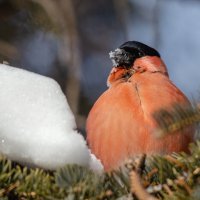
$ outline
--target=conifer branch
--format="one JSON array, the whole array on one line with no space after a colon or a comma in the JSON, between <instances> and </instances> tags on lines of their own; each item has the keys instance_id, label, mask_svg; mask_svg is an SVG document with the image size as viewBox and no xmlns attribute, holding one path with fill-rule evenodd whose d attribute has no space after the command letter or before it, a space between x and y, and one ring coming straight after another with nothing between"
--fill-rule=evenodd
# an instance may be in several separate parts
<instances>
[{"instance_id":1,"label":"conifer branch","mask_svg":"<svg viewBox=\"0 0 200 200\"><path fill-rule=\"evenodd\" d=\"M199 124L200 120L200 110L199 106L185 106L177 105L178 104L174 105L172 109L163 109L159 110L153 114L153 116L160 127L156 134L159 138L160 137L166 134L173 133L184 129L188 127L195 127L195 125Z\"/></svg>"}]
</instances>

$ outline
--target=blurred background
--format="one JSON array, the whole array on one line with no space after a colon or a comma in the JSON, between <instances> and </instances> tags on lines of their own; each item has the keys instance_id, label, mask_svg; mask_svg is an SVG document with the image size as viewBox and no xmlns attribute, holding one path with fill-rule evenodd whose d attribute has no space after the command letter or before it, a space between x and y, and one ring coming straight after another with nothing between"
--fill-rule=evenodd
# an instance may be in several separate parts
<instances>
[{"instance_id":1,"label":"blurred background","mask_svg":"<svg viewBox=\"0 0 200 200\"><path fill-rule=\"evenodd\" d=\"M106 80L112 64L109 58L108 53L113 50L126 41L131 40L137 40L147 44L157 49L168 67L170 76L174 83L192 100L197 100L199 97L200 75L200 0L194 0L94 0L0 0L0 62L7 62L13 66L26 69L55 79L60 85L67 98L72 110L75 115L77 123L79 129L84 133L85 121L88 113L96 99L106 90Z\"/></svg>"}]
</instances>

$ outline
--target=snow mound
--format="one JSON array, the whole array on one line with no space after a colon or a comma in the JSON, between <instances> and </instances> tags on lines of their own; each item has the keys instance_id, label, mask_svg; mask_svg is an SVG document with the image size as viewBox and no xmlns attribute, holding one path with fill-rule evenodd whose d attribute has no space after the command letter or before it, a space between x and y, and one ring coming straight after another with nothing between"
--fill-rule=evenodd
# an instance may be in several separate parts
<instances>
[{"instance_id":1,"label":"snow mound","mask_svg":"<svg viewBox=\"0 0 200 200\"><path fill-rule=\"evenodd\" d=\"M100 174L104 171L104 168L100 160L96 158L96 156L90 152L90 155L91 157L89 165L91 170Z\"/></svg>"},{"instance_id":2,"label":"snow mound","mask_svg":"<svg viewBox=\"0 0 200 200\"><path fill-rule=\"evenodd\" d=\"M3 154L9 158L27 165L41 167L47 169L55 169L69 163L74 163L85 166L90 165L92 159L84 138L75 130L76 126L74 117L67 102L66 98L57 82L52 79L37 74L13 67L2 64L0 64L0 153Z\"/></svg>"}]
</instances>

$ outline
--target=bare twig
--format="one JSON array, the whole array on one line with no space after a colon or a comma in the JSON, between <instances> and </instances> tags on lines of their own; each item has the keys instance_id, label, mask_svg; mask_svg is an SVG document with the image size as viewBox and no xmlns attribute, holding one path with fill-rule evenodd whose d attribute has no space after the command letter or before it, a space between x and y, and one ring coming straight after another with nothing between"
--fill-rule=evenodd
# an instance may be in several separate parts
<instances>
[{"instance_id":1,"label":"bare twig","mask_svg":"<svg viewBox=\"0 0 200 200\"><path fill-rule=\"evenodd\" d=\"M137 172L133 170L133 171L130 172L131 186L131 192L136 195L139 200L158 200L158 199L154 197L147 192L142 185L140 177Z\"/></svg>"},{"instance_id":2,"label":"bare twig","mask_svg":"<svg viewBox=\"0 0 200 200\"><path fill-rule=\"evenodd\" d=\"M140 176L142 173L144 167L146 156L145 154L142 155L129 161L126 166L130 171L131 190L131 192L135 195L136 195L139 200L156 200L158 199L152 196L147 192L143 186L141 181Z\"/></svg>"}]
</instances>

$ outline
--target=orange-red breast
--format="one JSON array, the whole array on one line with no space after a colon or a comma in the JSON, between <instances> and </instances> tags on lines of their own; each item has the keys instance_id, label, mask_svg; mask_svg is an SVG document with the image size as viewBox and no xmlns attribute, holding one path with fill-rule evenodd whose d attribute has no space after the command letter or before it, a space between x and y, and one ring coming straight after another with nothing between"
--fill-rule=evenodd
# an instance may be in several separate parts
<instances>
[{"instance_id":1,"label":"orange-red breast","mask_svg":"<svg viewBox=\"0 0 200 200\"><path fill-rule=\"evenodd\" d=\"M109 53L114 65L109 75L108 80L108 84L109 88L101 95L94 105L89 114L86 125L87 137L88 144L92 151L102 162L106 171L116 168L128 157L143 153L150 154L160 153L165 154L173 152L186 151L189 143L193 140L193 133L192 129L187 129L175 134L169 134L161 139L155 138L154 130L159 127L153 116L154 112L160 109L170 109L174 104L185 105L191 105L186 96L175 86L169 78L167 69L158 52L154 49L142 43L134 41L129 41L122 45L113 52Z\"/></svg>"}]
</instances>

